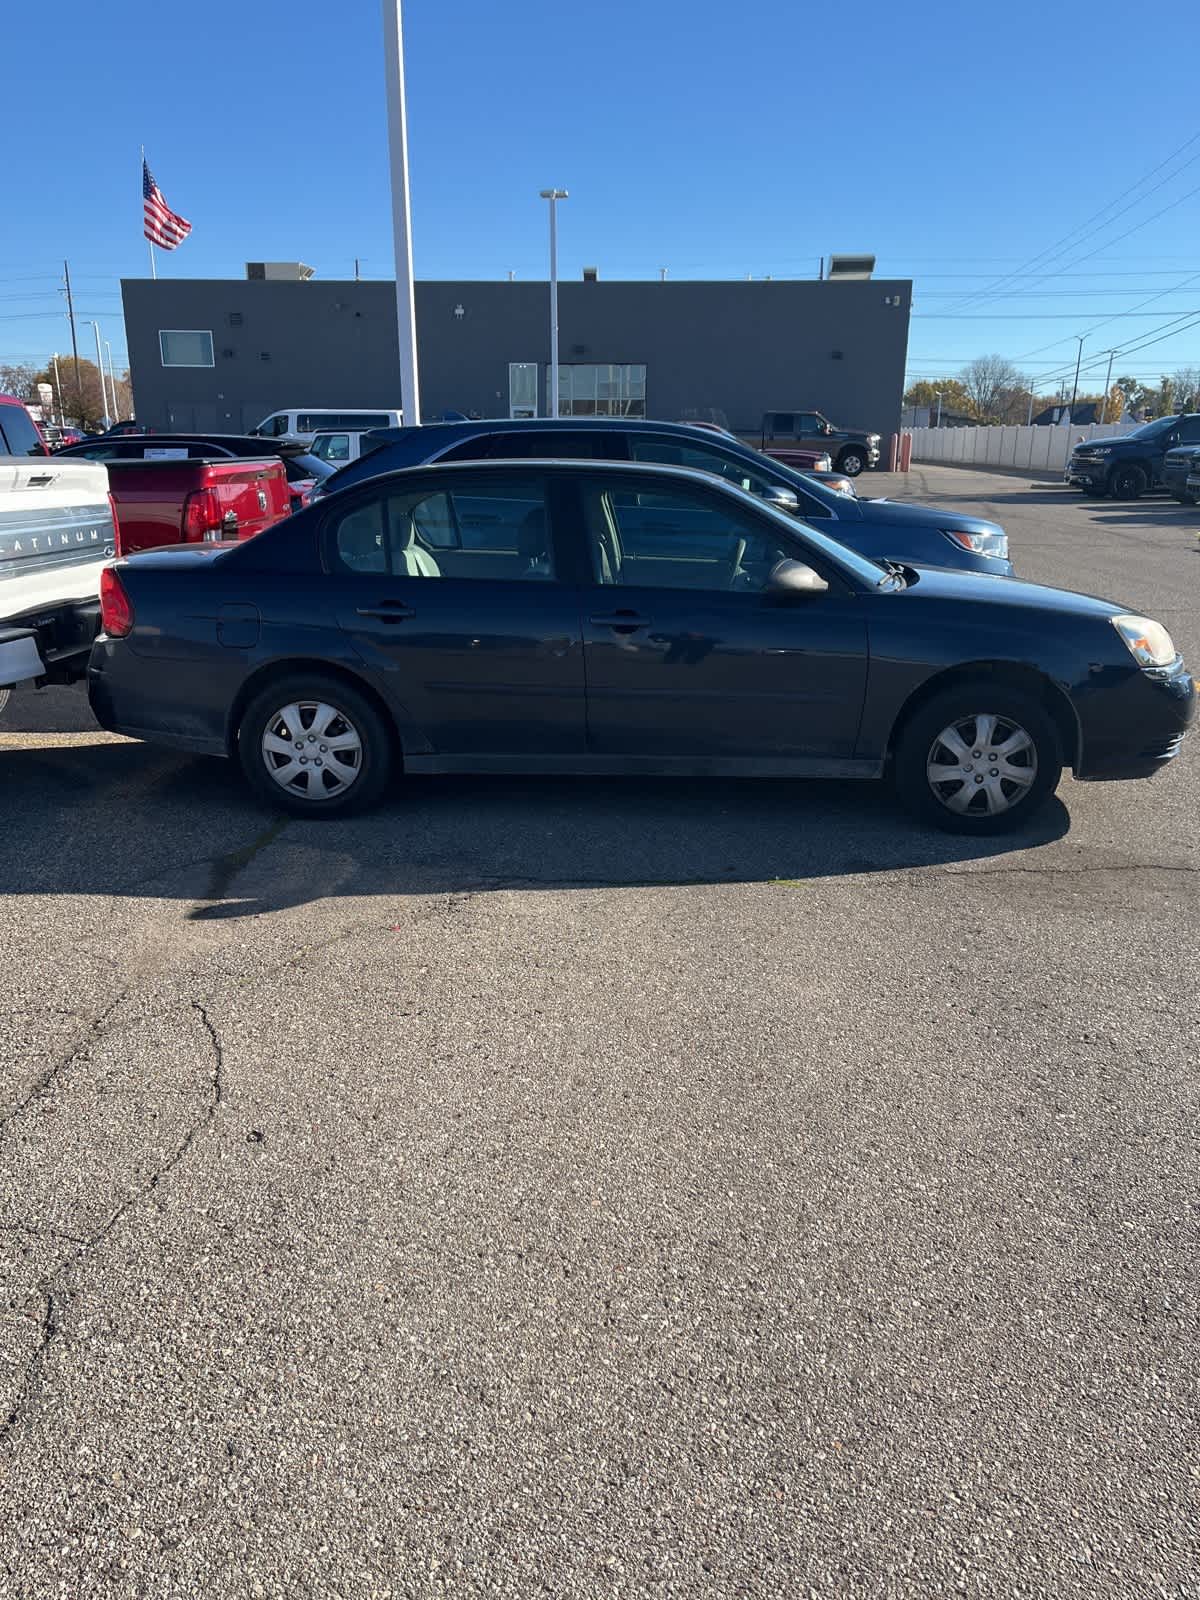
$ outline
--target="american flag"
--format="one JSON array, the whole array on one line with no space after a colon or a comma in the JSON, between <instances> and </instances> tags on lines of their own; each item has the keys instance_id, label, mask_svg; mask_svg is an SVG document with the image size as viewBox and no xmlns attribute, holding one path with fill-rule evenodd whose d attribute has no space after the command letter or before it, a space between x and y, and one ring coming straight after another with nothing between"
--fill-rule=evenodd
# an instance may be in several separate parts
<instances>
[{"instance_id":1,"label":"american flag","mask_svg":"<svg viewBox=\"0 0 1200 1600\"><path fill-rule=\"evenodd\" d=\"M166 250L174 250L191 232L192 224L169 209L144 157L143 159L144 235L150 242Z\"/></svg>"}]
</instances>

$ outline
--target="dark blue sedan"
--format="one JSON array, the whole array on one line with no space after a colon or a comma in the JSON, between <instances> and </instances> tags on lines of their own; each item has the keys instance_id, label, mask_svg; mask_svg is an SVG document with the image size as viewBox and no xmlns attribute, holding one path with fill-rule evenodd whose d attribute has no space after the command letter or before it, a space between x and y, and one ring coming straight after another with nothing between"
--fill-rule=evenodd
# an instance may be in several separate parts
<instances>
[{"instance_id":1,"label":"dark blue sedan","mask_svg":"<svg viewBox=\"0 0 1200 1600\"><path fill-rule=\"evenodd\" d=\"M333 493L382 472L435 463L488 459L556 459L629 461L678 466L709 472L775 504L869 557L999 575L1011 574L1007 535L999 524L955 511L839 493L811 475L777 461L732 436L687 424L617 418L476 420L372 431L363 442L376 448L326 481L317 494Z\"/></svg>"},{"instance_id":2,"label":"dark blue sedan","mask_svg":"<svg viewBox=\"0 0 1200 1600\"><path fill-rule=\"evenodd\" d=\"M332 816L376 801L394 771L892 777L915 812L946 829L988 834L1020 824L1054 791L1064 764L1082 778L1148 777L1175 754L1193 713L1193 683L1162 626L1105 601L1000 578L872 561L739 488L681 468L536 461L450 464L367 478L242 544L151 551L116 563L102 574L102 630L89 667L91 705L105 728L179 748L235 758L264 799L304 817Z\"/></svg>"}]
</instances>

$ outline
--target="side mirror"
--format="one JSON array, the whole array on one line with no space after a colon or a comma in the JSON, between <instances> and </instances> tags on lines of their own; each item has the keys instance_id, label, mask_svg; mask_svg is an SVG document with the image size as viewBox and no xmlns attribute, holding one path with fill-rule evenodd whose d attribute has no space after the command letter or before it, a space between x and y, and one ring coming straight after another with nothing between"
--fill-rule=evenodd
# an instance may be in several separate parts
<instances>
[{"instance_id":1,"label":"side mirror","mask_svg":"<svg viewBox=\"0 0 1200 1600\"><path fill-rule=\"evenodd\" d=\"M767 485L761 493L760 498L775 509L791 515L798 515L800 510L799 498L795 492L781 485Z\"/></svg>"},{"instance_id":2,"label":"side mirror","mask_svg":"<svg viewBox=\"0 0 1200 1600\"><path fill-rule=\"evenodd\" d=\"M823 421L820 426L820 431L822 434L827 436L832 434L834 430L832 425L827 421Z\"/></svg>"},{"instance_id":3,"label":"side mirror","mask_svg":"<svg viewBox=\"0 0 1200 1600\"><path fill-rule=\"evenodd\" d=\"M768 575L766 593L782 597L828 592L829 585L814 569L799 560L785 559L777 563Z\"/></svg>"}]
</instances>

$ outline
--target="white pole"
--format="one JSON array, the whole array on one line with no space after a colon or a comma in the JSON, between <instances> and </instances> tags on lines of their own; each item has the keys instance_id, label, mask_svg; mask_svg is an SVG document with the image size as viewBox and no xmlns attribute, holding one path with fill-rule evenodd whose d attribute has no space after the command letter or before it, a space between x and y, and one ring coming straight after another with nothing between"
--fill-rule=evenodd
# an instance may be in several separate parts
<instances>
[{"instance_id":1,"label":"white pole","mask_svg":"<svg viewBox=\"0 0 1200 1600\"><path fill-rule=\"evenodd\" d=\"M113 412L113 422L120 421L115 376L111 344L106 338L104 342L108 363L109 389Z\"/></svg>"},{"instance_id":2,"label":"white pole","mask_svg":"<svg viewBox=\"0 0 1200 1600\"><path fill-rule=\"evenodd\" d=\"M104 413L104 425L106 429L110 426L113 419L109 413L109 406L101 344L101 337L98 322L93 320L91 324L94 331L96 345L97 363L100 378L102 405Z\"/></svg>"},{"instance_id":3,"label":"white pole","mask_svg":"<svg viewBox=\"0 0 1200 1600\"><path fill-rule=\"evenodd\" d=\"M65 412L64 408L61 381L58 364L58 355L56 351L52 356L53 367L58 398L59 420L60 426L65 426Z\"/></svg>"},{"instance_id":4,"label":"white pole","mask_svg":"<svg viewBox=\"0 0 1200 1600\"><path fill-rule=\"evenodd\" d=\"M148 244L150 260L151 274L152 279L156 280L157 276L156 267L155 248L153 242L148 240Z\"/></svg>"},{"instance_id":5,"label":"white pole","mask_svg":"<svg viewBox=\"0 0 1200 1600\"><path fill-rule=\"evenodd\" d=\"M414 284L413 280L410 193L408 160L401 0L382 0L387 114L388 120L401 396L404 423L418 426L421 420Z\"/></svg>"},{"instance_id":6,"label":"white pole","mask_svg":"<svg viewBox=\"0 0 1200 1600\"><path fill-rule=\"evenodd\" d=\"M550 261L550 391L549 414L551 418L559 418L559 354L557 244L556 206L558 200L568 198L568 190L552 188L539 191L540 197L549 201Z\"/></svg>"}]
</instances>

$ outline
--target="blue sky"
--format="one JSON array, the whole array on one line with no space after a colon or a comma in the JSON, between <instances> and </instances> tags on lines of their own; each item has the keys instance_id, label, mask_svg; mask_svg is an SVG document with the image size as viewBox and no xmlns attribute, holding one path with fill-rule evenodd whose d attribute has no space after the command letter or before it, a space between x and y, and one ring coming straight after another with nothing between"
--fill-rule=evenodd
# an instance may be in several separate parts
<instances>
[{"instance_id":1,"label":"blue sky","mask_svg":"<svg viewBox=\"0 0 1200 1600\"><path fill-rule=\"evenodd\" d=\"M1047 377L1075 359L1074 335L1089 330L1084 355L1151 336L1200 305L1200 192L1200 131L1194 50L1165 48L1164 14L1128 53L1129 0L1079 6L1022 0L987 7L946 0L808 7L781 0L734 8L708 0L553 0L408 0L405 9L416 273L421 277L544 277L546 218L536 190L553 183L572 191L559 216L562 274L596 262L605 277L643 277L809 276L829 251L875 251L880 272L917 280L909 373L952 372L974 355L994 350ZM119 277L148 271L141 229L138 147L142 142L169 203L194 223L193 237L159 264L162 276L240 276L246 259L305 259L324 277L389 275L392 267L379 4L374 0L207 1L201 9L144 0L61 0L51 9L19 4L4 22L5 60L45 67L5 81L9 148L29 155L6 165L0 256L0 360L36 358L68 343L56 293L64 255L71 261L78 314L98 317L121 360ZM1126 357L1116 368L1149 376L1200 361L1200 325Z\"/></svg>"}]
</instances>

